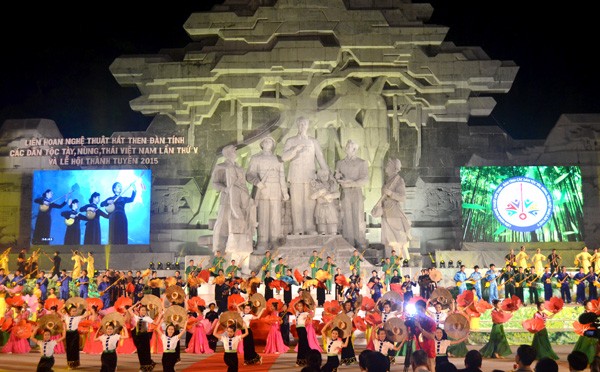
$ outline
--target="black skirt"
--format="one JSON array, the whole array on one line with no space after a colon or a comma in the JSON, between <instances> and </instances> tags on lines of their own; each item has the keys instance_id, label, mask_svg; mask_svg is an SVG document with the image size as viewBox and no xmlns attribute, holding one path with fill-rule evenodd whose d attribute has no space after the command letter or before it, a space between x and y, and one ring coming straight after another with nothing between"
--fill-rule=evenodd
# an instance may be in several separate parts
<instances>
[{"instance_id":1,"label":"black skirt","mask_svg":"<svg viewBox=\"0 0 600 372\"><path fill-rule=\"evenodd\" d=\"M42 356L37 366L36 372L51 372L53 367L55 363L55 360L53 356L51 357L46 357Z\"/></svg>"},{"instance_id":2,"label":"black skirt","mask_svg":"<svg viewBox=\"0 0 600 372\"><path fill-rule=\"evenodd\" d=\"M238 357L237 353L229 353L225 352L224 355L224 361L227 366L228 366L227 371L228 372L238 372Z\"/></svg>"},{"instance_id":3,"label":"black skirt","mask_svg":"<svg viewBox=\"0 0 600 372\"><path fill-rule=\"evenodd\" d=\"M116 371L117 365L117 353L115 352L103 352L101 355L101 368L100 372L112 372Z\"/></svg>"},{"instance_id":4,"label":"black skirt","mask_svg":"<svg viewBox=\"0 0 600 372\"><path fill-rule=\"evenodd\" d=\"M73 331L67 331L65 339L67 363L69 368L75 368L80 365L79 348L79 334L77 330Z\"/></svg>"},{"instance_id":5,"label":"black skirt","mask_svg":"<svg viewBox=\"0 0 600 372\"><path fill-rule=\"evenodd\" d=\"M174 372L175 370L175 365L177 361L177 354L174 352L163 352L162 359L163 371L166 372Z\"/></svg>"},{"instance_id":6,"label":"black skirt","mask_svg":"<svg viewBox=\"0 0 600 372\"><path fill-rule=\"evenodd\" d=\"M356 357L352 342L352 337L350 336L347 347L342 348L341 353L341 364L353 364L357 362ZM346 339L343 339L344 344Z\"/></svg>"},{"instance_id":7,"label":"black skirt","mask_svg":"<svg viewBox=\"0 0 600 372\"><path fill-rule=\"evenodd\" d=\"M339 367L339 360L337 355L335 356L328 356L327 359L326 364L321 368L321 372L336 372L338 367Z\"/></svg>"},{"instance_id":8,"label":"black skirt","mask_svg":"<svg viewBox=\"0 0 600 372\"><path fill-rule=\"evenodd\" d=\"M306 358L310 348L308 341L306 327L297 327L298 341L298 350L296 363L300 366L304 366L307 362Z\"/></svg>"},{"instance_id":9,"label":"black skirt","mask_svg":"<svg viewBox=\"0 0 600 372\"><path fill-rule=\"evenodd\" d=\"M146 370L151 370L154 364L151 357L151 351L150 344L152 333L150 332L138 332L134 330L134 342L137 349L137 354L139 363L141 369Z\"/></svg>"},{"instance_id":10,"label":"black skirt","mask_svg":"<svg viewBox=\"0 0 600 372\"><path fill-rule=\"evenodd\" d=\"M256 364L260 362L261 358L256 352L255 349L254 340L252 330L248 327L248 334L243 340L244 359L244 363L248 365Z\"/></svg>"}]
</instances>

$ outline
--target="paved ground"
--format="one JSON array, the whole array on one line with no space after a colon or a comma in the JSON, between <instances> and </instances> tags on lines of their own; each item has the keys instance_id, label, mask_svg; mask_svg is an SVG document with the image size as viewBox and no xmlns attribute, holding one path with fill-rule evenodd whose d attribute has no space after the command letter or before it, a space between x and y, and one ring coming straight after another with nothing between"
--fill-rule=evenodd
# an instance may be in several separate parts
<instances>
[{"instance_id":1,"label":"paved ground","mask_svg":"<svg viewBox=\"0 0 600 372\"><path fill-rule=\"evenodd\" d=\"M181 362L177 367L177 371L227 371L223 362L223 354L206 355L188 354L183 353ZM280 355L264 355L262 366L254 366L250 367L244 366L240 363L240 372L248 371L259 372L278 372L297 371L301 369L294 367L296 354L292 352ZM0 354L0 371L34 371L39 359L39 354L33 352L24 355ZM499 359L484 359L483 371L490 372L495 369L509 371L513 369L513 358ZM76 370L83 371L98 371L100 367L100 355L91 355L81 354L81 367ZM118 372L138 371L137 355L119 355ZM554 345L554 349L560 358L559 363L560 371L568 371L566 360L568 353L572 351L573 345ZM54 371L67 371L65 355L57 355ZM459 369L464 367L462 358L450 358ZM399 364L392 366L391 370L400 372L405 370L401 359ZM341 367L339 371L359 371L358 365L349 367ZM159 363L154 371L163 371ZM357 353L362 352L363 346L357 346ZM160 355L156 355L155 361L160 363ZM478 349L478 346L469 346L470 349ZM516 347L510 347L515 351Z\"/></svg>"}]
</instances>

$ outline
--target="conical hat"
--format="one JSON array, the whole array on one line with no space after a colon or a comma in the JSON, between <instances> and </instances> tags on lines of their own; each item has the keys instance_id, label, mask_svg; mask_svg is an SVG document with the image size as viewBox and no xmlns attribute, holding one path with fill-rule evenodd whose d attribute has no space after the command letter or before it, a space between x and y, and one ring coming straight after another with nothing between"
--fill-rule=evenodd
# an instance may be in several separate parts
<instances>
[{"instance_id":1,"label":"conical hat","mask_svg":"<svg viewBox=\"0 0 600 372\"><path fill-rule=\"evenodd\" d=\"M85 312L87 305L87 303L84 298L80 297L70 297L65 303L65 308L68 312L71 306L76 306L77 308L77 315L81 315Z\"/></svg>"},{"instance_id":2,"label":"conical hat","mask_svg":"<svg viewBox=\"0 0 600 372\"><path fill-rule=\"evenodd\" d=\"M244 323L242 319L240 314L236 311L225 311L220 315L219 320L220 325L224 328L232 324L236 326L238 329L243 327Z\"/></svg>"},{"instance_id":3,"label":"conical hat","mask_svg":"<svg viewBox=\"0 0 600 372\"><path fill-rule=\"evenodd\" d=\"M396 317L392 317L385 322L384 327L388 339L394 342L401 342L407 339L408 334L408 330L403 320Z\"/></svg>"},{"instance_id":4,"label":"conical hat","mask_svg":"<svg viewBox=\"0 0 600 372\"><path fill-rule=\"evenodd\" d=\"M187 314L186 310L182 307L178 305L172 305L165 310L164 317L166 324L173 324L176 328L180 329L186 326L187 322Z\"/></svg>"},{"instance_id":5,"label":"conical hat","mask_svg":"<svg viewBox=\"0 0 600 372\"><path fill-rule=\"evenodd\" d=\"M437 287L431 294L429 298L431 302L436 302L441 303L443 307L448 307L452 304L453 298L453 297L449 290L445 288L441 287Z\"/></svg>"},{"instance_id":6,"label":"conical hat","mask_svg":"<svg viewBox=\"0 0 600 372\"><path fill-rule=\"evenodd\" d=\"M305 291L302 291L301 299L304 300L304 301L306 305L310 310L314 310L316 305L316 304L312 296L309 291L303 290Z\"/></svg>"},{"instance_id":7,"label":"conical hat","mask_svg":"<svg viewBox=\"0 0 600 372\"><path fill-rule=\"evenodd\" d=\"M458 313L454 313L449 315L444 322L444 329L449 337L456 340L462 338L468 334L469 330L469 321L465 315Z\"/></svg>"},{"instance_id":8,"label":"conical hat","mask_svg":"<svg viewBox=\"0 0 600 372\"><path fill-rule=\"evenodd\" d=\"M162 300L158 297L154 295L150 294L144 294L144 296L141 300L141 304L146 306L150 315L150 317L155 318L160 312L163 308L163 304Z\"/></svg>"},{"instance_id":9,"label":"conical hat","mask_svg":"<svg viewBox=\"0 0 600 372\"><path fill-rule=\"evenodd\" d=\"M266 301L263 295L259 293L254 293L254 294L250 296L249 301L251 303L252 309L255 314L258 314L261 310L265 308L266 304Z\"/></svg>"},{"instance_id":10,"label":"conical hat","mask_svg":"<svg viewBox=\"0 0 600 372\"><path fill-rule=\"evenodd\" d=\"M105 326L110 323L112 323L115 329L115 333L116 333L120 332L120 328L124 325L125 321L124 317L121 313L117 312L113 312L108 314L101 319L101 331L104 332Z\"/></svg>"},{"instance_id":11,"label":"conical hat","mask_svg":"<svg viewBox=\"0 0 600 372\"><path fill-rule=\"evenodd\" d=\"M63 330L63 322L61 318L58 314L47 314L40 317L37 322L39 329L43 330L48 329L52 335L61 334Z\"/></svg>"},{"instance_id":12,"label":"conical hat","mask_svg":"<svg viewBox=\"0 0 600 372\"><path fill-rule=\"evenodd\" d=\"M184 303L186 295L185 294L184 290L178 285L170 285L165 291L165 298L172 304L180 304Z\"/></svg>"},{"instance_id":13,"label":"conical hat","mask_svg":"<svg viewBox=\"0 0 600 372\"><path fill-rule=\"evenodd\" d=\"M381 300L379 303L380 310L383 310L383 304L387 301L389 301L393 312L399 310L400 306L404 299L403 296L393 291L388 291L390 292L386 292L381 298Z\"/></svg>"},{"instance_id":14,"label":"conical hat","mask_svg":"<svg viewBox=\"0 0 600 372\"><path fill-rule=\"evenodd\" d=\"M341 338L345 338L350 336L353 332L352 321L348 315L344 314L338 314L333 320L329 332L331 332L331 329L337 327L343 332L338 336Z\"/></svg>"},{"instance_id":15,"label":"conical hat","mask_svg":"<svg viewBox=\"0 0 600 372\"><path fill-rule=\"evenodd\" d=\"M442 280L442 272L434 268L430 270L430 278L433 282L437 282L436 283Z\"/></svg>"}]
</instances>

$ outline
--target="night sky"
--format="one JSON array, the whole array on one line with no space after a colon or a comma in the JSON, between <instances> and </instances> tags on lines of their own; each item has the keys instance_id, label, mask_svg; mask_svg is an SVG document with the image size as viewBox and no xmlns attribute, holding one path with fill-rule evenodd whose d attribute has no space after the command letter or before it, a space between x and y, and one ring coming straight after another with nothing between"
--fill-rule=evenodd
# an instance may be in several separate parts
<instances>
[{"instance_id":1,"label":"night sky","mask_svg":"<svg viewBox=\"0 0 600 372\"><path fill-rule=\"evenodd\" d=\"M117 7L90 9L91 4L66 11L56 7L40 8L29 3L15 4L16 10L5 13L4 22L0 26L2 45L2 70L0 74L0 123L9 118L47 118L56 121L64 137L108 135L115 131L144 130L152 119L130 110L129 101L139 96L136 89L119 87L108 68L115 58L127 54L153 54L164 48L182 47L191 41L181 26L192 12L209 10L213 1L173 2L172 8L140 4L144 11L128 11ZM599 81L595 58L598 35L596 13L580 3L543 4L544 9L527 9L524 2L508 1L454 0L428 1L436 9L429 23L451 27L446 40L461 46L481 46L492 59L515 61L520 68L510 93L496 96L498 104L490 117L471 119L470 125L493 124L499 125L515 138L545 138L562 113L600 113L600 95L596 89ZM77 17L71 16L73 10L80 12Z\"/></svg>"}]
</instances>

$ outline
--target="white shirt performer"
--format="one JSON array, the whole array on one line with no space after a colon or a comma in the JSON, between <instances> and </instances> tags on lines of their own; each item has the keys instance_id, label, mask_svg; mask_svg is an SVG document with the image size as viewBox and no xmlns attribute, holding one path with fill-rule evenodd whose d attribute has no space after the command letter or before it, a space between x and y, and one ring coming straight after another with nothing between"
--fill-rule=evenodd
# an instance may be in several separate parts
<instances>
[{"instance_id":1,"label":"white shirt performer","mask_svg":"<svg viewBox=\"0 0 600 372\"><path fill-rule=\"evenodd\" d=\"M313 235L317 233L314 218L315 200L311 199L311 181L316 178L316 166L315 159L321 169L329 170L324 158L320 145L316 139L307 135L309 120L303 117L299 117L296 122L298 127L298 134L286 140L282 157L283 162L289 161L288 181L290 184L290 192L292 216L293 233L297 235L304 234Z\"/></svg>"}]
</instances>

